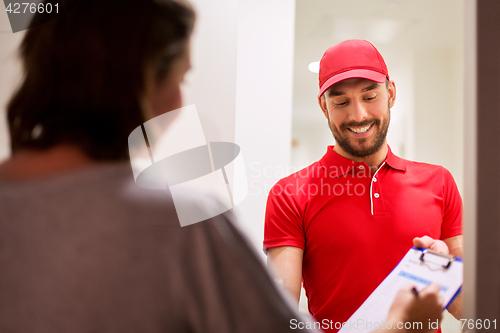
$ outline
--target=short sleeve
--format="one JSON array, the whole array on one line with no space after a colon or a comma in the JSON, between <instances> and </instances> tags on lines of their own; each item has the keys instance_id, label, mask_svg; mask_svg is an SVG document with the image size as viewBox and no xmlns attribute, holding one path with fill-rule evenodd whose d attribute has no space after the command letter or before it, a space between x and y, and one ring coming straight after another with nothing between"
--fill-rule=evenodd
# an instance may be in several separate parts
<instances>
[{"instance_id":1,"label":"short sleeve","mask_svg":"<svg viewBox=\"0 0 500 333\"><path fill-rule=\"evenodd\" d=\"M443 186L444 194L444 214L441 233L441 239L445 239L457 236L462 235L462 220L463 206L461 197L456 184L450 172L444 168L444 188Z\"/></svg>"},{"instance_id":2,"label":"short sleeve","mask_svg":"<svg viewBox=\"0 0 500 333\"><path fill-rule=\"evenodd\" d=\"M266 207L264 233L264 251L270 248L285 246L291 246L300 248L305 250L305 234L303 220L303 213L298 202L297 198L293 193L297 193L292 183L285 181L285 178L273 186L269 194Z\"/></svg>"}]
</instances>

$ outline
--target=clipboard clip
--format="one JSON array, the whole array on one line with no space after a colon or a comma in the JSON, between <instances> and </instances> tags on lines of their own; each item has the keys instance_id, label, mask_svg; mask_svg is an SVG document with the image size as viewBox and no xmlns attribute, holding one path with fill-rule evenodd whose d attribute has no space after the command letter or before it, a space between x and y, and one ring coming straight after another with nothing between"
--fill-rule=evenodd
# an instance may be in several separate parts
<instances>
[{"instance_id":1,"label":"clipboard clip","mask_svg":"<svg viewBox=\"0 0 500 333\"><path fill-rule=\"evenodd\" d=\"M445 269L448 269L451 265L452 262L456 260L456 257L454 256L442 253L428 249L424 249L422 252L422 254L420 256L420 261L424 262L425 261L424 258L427 253L441 257L448 259L448 260L447 264L441 266Z\"/></svg>"}]
</instances>

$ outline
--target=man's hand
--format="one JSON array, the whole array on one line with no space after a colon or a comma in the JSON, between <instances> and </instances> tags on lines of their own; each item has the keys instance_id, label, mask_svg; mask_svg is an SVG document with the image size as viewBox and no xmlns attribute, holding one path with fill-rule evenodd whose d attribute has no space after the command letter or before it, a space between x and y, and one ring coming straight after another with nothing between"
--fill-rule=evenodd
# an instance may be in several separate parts
<instances>
[{"instance_id":1,"label":"man's hand","mask_svg":"<svg viewBox=\"0 0 500 333\"><path fill-rule=\"evenodd\" d=\"M449 254L449 250L447 245L444 241L440 240L436 240L428 236L425 236L421 237L417 237L413 239L413 246L421 248L425 248L446 254Z\"/></svg>"},{"instance_id":2,"label":"man's hand","mask_svg":"<svg viewBox=\"0 0 500 333\"><path fill-rule=\"evenodd\" d=\"M429 323L437 320L441 320L442 316L443 300L438 294L440 287L438 283L433 283L420 291L417 297L412 291L413 286L409 285L399 291L390 309L386 323L391 322L392 326L396 332L406 332L411 333L415 332L424 333L436 331L429 327Z\"/></svg>"},{"instance_id":3,"label":"man's hand","mask_svg":"<svg viewBox=\"0 0 500 333\"><path fill-rule=\"evenodd\" d=\"M413 239L414 246L422 248L428 248L432 250L446 254L450 254L454 256L462 257L463 253L463 236L457 236L445 239L444 241L440 240L436 240L428 236L424 236L422 237L418 237ZM448 311L459 321L462 316L462 310L463 304L462 293L459 293L458 295L448 307Z\"/></svg>"}]
</instances>

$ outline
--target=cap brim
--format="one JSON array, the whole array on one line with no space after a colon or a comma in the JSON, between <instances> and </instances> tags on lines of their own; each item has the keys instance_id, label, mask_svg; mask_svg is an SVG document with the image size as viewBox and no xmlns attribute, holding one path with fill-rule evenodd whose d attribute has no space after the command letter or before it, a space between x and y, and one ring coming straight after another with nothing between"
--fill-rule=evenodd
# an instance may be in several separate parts
<instances>
[{"instance_id":1,"label":"cap brim","mask_svg":"<svg viewBox=\"0 0 500 333\"><path fill-rule=\"evenodd\" d=\"M356 78L361 78L366 79L380 83L384 83L387 77L383 74L375 71L363 69L352 70L348 71L335 75L330 78L321 86L320 91L318 97L321 97L325 91L333 85L339 82L347 79Z\"/></svg>"}]
</instances>

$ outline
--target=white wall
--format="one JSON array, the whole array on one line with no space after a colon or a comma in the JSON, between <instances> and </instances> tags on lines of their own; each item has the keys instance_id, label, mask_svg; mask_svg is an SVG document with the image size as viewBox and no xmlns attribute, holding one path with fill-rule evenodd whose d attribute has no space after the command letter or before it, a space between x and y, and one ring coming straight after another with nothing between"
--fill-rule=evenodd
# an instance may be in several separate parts
<instances>
[{"instance_id":1,"label":"white wall","mask_svg":"<svg viewBox=\"0 0 500 333\"><path fill-rule=\"evenodd\" d=\"M234 127L236 96L236 62L238 23L238 0L191 0L197 16L191 47L191 59L192 69L186 78L184 93L184 101L186 105L195 104L198 112L207 141L234 141Z\"/></svg>"},{"instance_id":2,"label":"white wall","mask_svg":"<svg viewBox=\"0 0 500 333\"><path fill-rule=\"evenodd\" d=\"M13 34L10 26L3 2L0 5L0 161L6 158L10 152L6 122L5 107L10 97L20 80L20 67L16 57L17 46L18 46L22 38L23 34L22 32Z\"/></svg>"},{"instance_id":3,"label":"white wall","mask_svg":"<svg viewBox=\"0 0 500 333\"><path fill-rule=\"evenodd\" d=\"M196 104L207 141L229 141L237 143L241 148L248 177L249 193L245 200L235 209L242 228L263 257L262 247L265 205L270 187L284 175L274 172L290 165L290 157L294 37L295 2L287 0L192 0L198 15L195 33L192 42L192 70L187 79L185 104Z\"/></svg>"},{"instance_id":4,"label":"white wall","mask_svg":"<svg viewBox=\"0 0 500 333\"><path fill-rule=\"evenodd\" d=\"M415 160L442 165L452 173L460 190L463 190L464 140L464 130L463 59L463 52L450 52L451 50L444 50L436 49L419 52L415 58L415 121L414 125L416 142L415 143Z\"/></svg>"},{"instance_id":5,"label":"white wall","mask_svg":"<svg viewBox=\"0 0 500 333\"><path fill-rule=\"evenodd\" d=\"M237 82L235 130L235 142L241 146L249 180L249 195L236 210L246 231L258 249L262 248L265 205L269 190L283 175L276 172L288 166L290 162L293 73L295 2L288 0L240 0L239 12Z\"/></svg>"}]
</instances>

